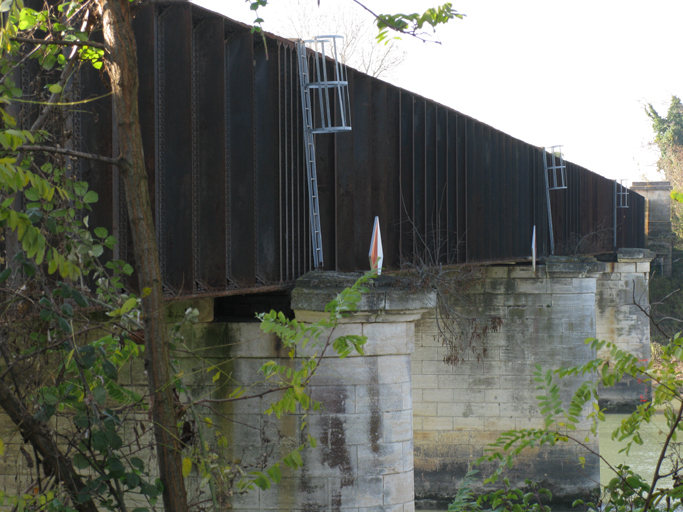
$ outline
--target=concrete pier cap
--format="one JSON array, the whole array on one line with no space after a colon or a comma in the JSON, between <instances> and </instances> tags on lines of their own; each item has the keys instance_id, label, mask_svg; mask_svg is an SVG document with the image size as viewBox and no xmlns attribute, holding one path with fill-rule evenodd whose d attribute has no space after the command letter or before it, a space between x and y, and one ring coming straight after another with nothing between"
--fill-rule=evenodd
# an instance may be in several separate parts
<instances>
[{"instance_id":1,"label":"concrete pier cap","mask_svg":"<svg viewBox=\"0 0 683 512\"><path fill-rule=\"evenodd\" d=\"M411 384L411 355L414 350L415 324L425 312L434 307L436 298L433 292L413 289L402 279L384 275L366 284L369 291L363 295L357 311L342 320L333 335L354 334L368 336L363 357L350 357L341 360L332 353L324 359L310 384L310 397L323 403L323 411L308 415L308 431L320 441L318 448L304 452L304 467L306 484L294 505L296 509L370 512L375 511L407 512L414 510L413 415ZM292 307L298 321L313 322L324 316L325 305L343 289L353 284L363 274L348 274L314 271L299 278L292 293Z\"/></svg>"}]
</instances>

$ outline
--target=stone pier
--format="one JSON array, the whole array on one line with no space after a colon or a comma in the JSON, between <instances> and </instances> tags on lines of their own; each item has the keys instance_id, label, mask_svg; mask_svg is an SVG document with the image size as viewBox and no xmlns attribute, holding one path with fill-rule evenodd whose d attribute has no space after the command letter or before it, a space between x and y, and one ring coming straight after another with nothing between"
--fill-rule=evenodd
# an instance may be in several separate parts
<instances>
[{"instance_id":1,"label":"stone pier","mask_svg":"<svg viewBox=\"0 0 683 512\"><path fill-rule=\"evenodd\" d=\"M672 231L671 216L671 201L670 194L673 186L667 180L660 182L633 182L630 189L645 197L646 201L646 215L645 224L646 246L656 254L653 271L659 272L665 276L670 277L672 270L672 250L675 237Z\"/></svg>"},{"instance_id":2,"label":"stone pier","mask_svg":"<svg viewBox=\"0 0 683 512\"><path fill-rule=\"evenodd\" d=\"M438 327L434 310L423 316L416 326L416 348L412 361L413 383L416 498L426 506L444 506L453 498L459 482L487 445L506 430L544 427L539 413L534 372L538 363L545 370L579 365L597 357L584 340L595 337L611 341L645 359L649 357L649 321L633 302L635 297L644 308L649 303L646 291L650 261L654 255L649 250L619 250L617 262L604 262L591 258L550 257L545 265L536 267L513 265L486 267L482 284L469 289L465 302L453 302L452 307L461 317L461 324L469 327L469 333L454 342L445 342ZM513 486L522 486L526 477L551 490L556 501L568 503L593 491L599 478L599 460L577 445L570 443L548 448L528 450L518 461L514 469L506 473ZM649 389L635 381L602 391L601 405L622 410L632 408L649 397ZM562 379L560 386L565 405L585 377ZM590 424L584 421L577 426L576 437L582 440L588 436L591 449L598 451L598 439L589 435Z\"/></svg>"},{"instance_id":3,"label":"stone pier","mask_svg":"<svg viewBox=\"0 0 683 512\"><path fill-rule=\"evenodd\" d=\"M309 412L305 419L308 432L317 439L319 447L302 451L304 466L300 471L283 471L283 481L266 491L258 490L235 498L234 505L237 510L392 512L412 512L414 508L413 438L413 413L411 387L411 355L414 349L415 323L435 300L429 293L412 293L394 288L395 280L383 276L370 285L370 292L364 295L358 311L349 317L335 330L334 335L353 334L368 336L364 357L353 355L341 360L332 351L326 353L321 366L310 383L310 397L323 403L321 412ZM265 456L273 460L287 451L280 447L271 456L267 455L272 439L297 439L304 418L302 414L286 417L278 425L275 418L257 418L259 410L251 404L232 411L235 422L232 427L233 440L240 445L235 454L256 461ZM298 280L292 295L292 307L298 320L311 323L323 317L325 305L345 287L350 286L359 275L328 273L309 273ZM265 361L278 356L276 339L260 333L257 324L231 324L232 342L251 341L240 345L243 352L233 363L235 378L254 372ZM271 426L263 425L266 435L240 427L237 423L254 424L270 420ZM289 450L297 443L290 441Z\"/></svg>"},{"instance_id":4,"label":"stone pier","mask_svg":"<svg viewBox=\"0 0 683 512\"><path fill-rule=\"evenodd\" d=\"M533 373L538 363L545 369L577 365L594 358L595 354L584 342L585 338L595 336L596 282L603 270L603 263L551 258L545 266L498 266L485 268L483 284L468 292L466 302L452 304L463 318L474 319L482 325L473 345L465 338L458 342L468 344L458 364L448 364L449 354L461 347L444 346L433 312L417 323L416 348L413 358L413 379L416 497L427 506L443 506L451 500L461 479L488 444L494 442L502 432L514 429L543 428L543 420L539 412ZM570 502L591 492L599 479L599 460L571 444L560 444L553 448L532 449L522 455L513 469L505 473L513 486L523 486L525 477L539 481L560 501ZM582 379L567 379L562 382L562 398L567 401ZM583 422L578 428L577 436L584 439L590 426ZM597 451L599 441L592 437L588 444ZM586 456L585 468L580 465L579 456ZM480 468L484 476L493 468Z\"/></svg>"},{"instance_id":5,"label":"stone pier","mask_svg":"<svg viewBox=\"0 0 683 512\"><path fill-rule=\"evenodd\" d=\"M651 261L658 255L648 249L619 249L617 255L617 262L604 263L606 267L597 280L596 299L596 335L598 339L612 341L620 348L633 354L642 360L648 360L650 356L650 321L645 312L649 306L648 287ZM650 388L637 380L628 377L615 386L600 390L600 406L611 412L630 412L638 405L650 399ZM603 359L610 360L609 351L605 349L598 354Z\"/></svg>"}]
</instances>

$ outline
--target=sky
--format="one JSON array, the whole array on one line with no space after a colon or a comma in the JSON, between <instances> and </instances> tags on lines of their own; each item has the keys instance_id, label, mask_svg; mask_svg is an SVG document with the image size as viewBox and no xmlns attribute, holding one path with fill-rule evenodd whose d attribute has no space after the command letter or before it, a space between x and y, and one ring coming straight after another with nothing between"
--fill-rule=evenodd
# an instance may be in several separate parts
<instances>
[{"instance_id":1,"label":"sky","mask_svg":"<svg viewBox=\"0 0 683 512\"><path fill-rule=\"evenodd\" d=\"M648 2L604 0L453 0L453 7L467 17L437 29L438 44L421 42L404 35L399 45L407 52L407 58L393 73L390 82L466 114L535 146L563 145L565 158L609 178L633 181L664 179L656 170L657 151L648 146L653 139L651 124L643 109L651 102L661 114L665 114L671 95L683 95L683 68L679 56L683 0L655 0ZM308 9L325 9L333 3L342 3L350 9L362 9L351 0L320 0L320 8L317 0L269 0L270 5L260 11L265 30L286 37L283 20L299 3ZM364 3L377 13L420 12L438 4L439 0L369 0ZM195 0L197 4L250 24L256 18L244 0Z\"/></svg>"}]
</instances>

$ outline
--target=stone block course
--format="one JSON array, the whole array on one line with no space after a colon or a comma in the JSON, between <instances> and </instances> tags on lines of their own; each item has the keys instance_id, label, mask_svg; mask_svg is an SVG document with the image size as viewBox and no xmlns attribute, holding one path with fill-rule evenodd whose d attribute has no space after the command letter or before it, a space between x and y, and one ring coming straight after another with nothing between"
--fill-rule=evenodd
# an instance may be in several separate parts
<instances>
[{"instance_id":1,"label":"stone block course","mask_svg":"<svg viewBox=\"0 0 683 512\"><path fill-rule=\"evenodd\" d=\"M637 269L637 263L633 262L618 262L614 264L614 271L622 273L635 273Z\"/></svg>"},{"instance_id":2,"label":"stone block course","mask_svg":"<svg viewBox=\"0 0 683 512\"><path fill-rule=\"evenodd\" d=\"M413 413L415 417L424 416L431 417L436 416L437 410L437 402L424 403L426 402L422 402L420 403L413 403Z\"/></svg>"},{"instance_id":3,"label":"stone block course","mask_svg":"<svg viewBox=\"0 0 683 512\"><path fill-rule=\"evenodd\" d=\"M484 288L486 293L497 294L513 294L517 292L518 285L518 281L509 279L487 279L485 282L485 286Z\"/></svg>"},{"instance_id":4,"label":"stone block course","mask_svg":"<svg viewBox=\"0 0 683 512\"><path fill-rule=\"evenodd\" d=\"M483 272L485 280L500 278L505 279L509 279L509 272L511 267L507 266L488 266L490 267L485 267Z\"/></svg>"},{"instance_id":5,"label":"stone block course","mask_svg":"<svg viewBox=\"0 0 683 512\"><path fill-rule=\"evenodd\" d=\"M549 293L549 284L547 279L516 279L517 287L517 293L522 294L534 294Z\"/></svg>"},{"instance_id":6,"label":"stone block course","mask_svg":"<svg viewBox=\"0 0 683 512\"><path fill-rule=\"evenodd\" d=\"M359 475L375 475L379 474L383 475L388 474L405 473L404 464L403 442L397 442L393 443L382 443L377 451L363 450L358 450L357 469Z\"/></svg>"},{"instance_id":7,"label":"stone block course","mask_svg":"<svg viewBox=\"0 0 683 512\"><path fill-rule=\"evenodd\" d=\"M453 417L436 417L436 404L434 404L434 413L431 417L427 417L423 418L423 429L428 431L433 430L433 431L444 430L453 430Z\"/></svg>"},{"instance_id":8,"label":"stone block course","mask_svg":"<svg viewBox=\"0 0 683 512\"><path fill-rule=\"evenodd\" d=\"M384 483L383 496L385 505L402 504L408 502L412 502L414 498L413 484L414 476L412 471L393 474L384 475Z\"/></svg>"},{"instance_id":9,"label":"stone block course","mask_svg":"<svg viewBox=\"0 0 683 512\"><path fill-rule=\"evenodd\" d=\"M637 265L636 270L637 273L648 273L650 272L651 264L650 262L639 262L635 265Z\"/></svg>"},{"instance_id":10,"label":"stone block course","mask_svg":"<svg viewBox=\"0 0 683 512\"><path fill-rule=\"evenodd\" d=\"M368 339L366 355L389 355L409 353L413 351L413 341L412 332L409 333L405 323L368 323L362 324L362 335L366 335Z\"/></svg>"},{"instance_id":11,"label":"stone block course","mask_svg":"<svg viewBox=\"0 0 683 512\"><path fill-rule=\"evenodd\" d=\"M423 390L422 401L425 402L452 402L453 398L453 389L445 388L438 388L436 389L427 389Z\"/></svg>"},{"instance_id":12,"label":"stone block course","mask_svg":"<svg viewBox=\"0 0 683 512\"><path fill-rule=\"evenodd\" d=\"M464 393L469 395L470 391L465 392L464 390L470 388L469 374L457 374L455 375L437 375L435 379L435 375L424 375L422 381L429 381L431 385L434 381L439 389L456 389L455 396Z\"/></svg>"}]
</instances>

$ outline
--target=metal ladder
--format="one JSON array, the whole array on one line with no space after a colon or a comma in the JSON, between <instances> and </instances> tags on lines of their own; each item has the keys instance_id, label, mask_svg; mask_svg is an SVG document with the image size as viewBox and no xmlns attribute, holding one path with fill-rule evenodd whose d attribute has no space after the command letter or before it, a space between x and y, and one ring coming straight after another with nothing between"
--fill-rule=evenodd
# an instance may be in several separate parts
<instances>
[{"instance_id":1,"label":"metal ladder","mask_svg":"<svg viewBox=\"0 0 683 512\"><path fill-rule=\"evenodd\" d=\"M548 218L550 249L551 255L554 255L555 248L550 195L550 190L561 190L567 188L566 173L566 167L560 145L550 147L551 165L548 165L548 157L545 146L542 150L546 196L546 202ZM556 162L559 156L559 164Z\"/></svg>"},{"instance_id":2,"label":"metal ladder","mask_svg":"<svg viewBox=\"0 0 683 512\"><path fill-rule=\"evenodd\" d=\"M306 162L310 216L310 224L314 262L315 268L323 268L323 255L317 177L313 121L309 83L309 77L306 46L304 42L297 42L297 48L302 110L304 122L304 142L306 154Z\"/></svg>"}]
</instances>

